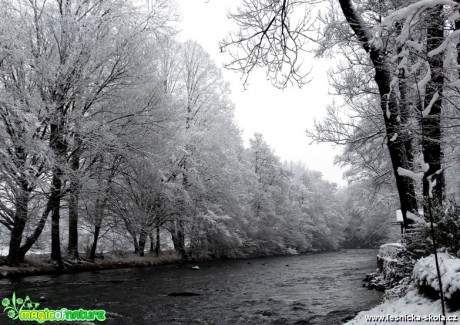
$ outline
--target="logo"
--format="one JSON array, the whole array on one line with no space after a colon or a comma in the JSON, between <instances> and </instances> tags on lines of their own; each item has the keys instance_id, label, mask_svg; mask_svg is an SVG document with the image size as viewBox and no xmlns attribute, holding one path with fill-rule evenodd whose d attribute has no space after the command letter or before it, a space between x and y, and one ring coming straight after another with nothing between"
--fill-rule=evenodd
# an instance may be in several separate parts
<instances>
[{"instance_id":1,"label":"logo","mask_svg":"<svg viewBox=\"0 0 460 325\"><path fill-rule=\"evenodd\" d=\"M5 298L1 301L4 308L3 312L12 320L27 321L34 321L41 323L48 321L59 322L69 322L76 321L80 322L91 321L106 321L106 310L87 310L83 309L71 310L64 308L56 310L46 308L42 309L36 309L39 307L39 303L33 302L28 295L25 299L16 296L14 292L11 298Z\"/></svg>"}]
</instances>

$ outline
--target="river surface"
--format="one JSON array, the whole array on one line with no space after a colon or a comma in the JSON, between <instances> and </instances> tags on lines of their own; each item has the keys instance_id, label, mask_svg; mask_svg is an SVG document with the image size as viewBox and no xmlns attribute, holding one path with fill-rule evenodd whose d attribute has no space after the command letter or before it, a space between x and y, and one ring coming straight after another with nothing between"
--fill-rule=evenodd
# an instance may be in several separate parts
<instances>
[{"instance_id":1,"label":"river surface","mask_svg":"<svg viewBox=\"0 0 460 325\"><path fill-rule=\"evenodd\" d=\"M328 325L339 324L359 311L371 308L380 302L381 293L361 287L365 274L375 271L377 250L345 250L347 251L306 255L211 262L143 268L125 269L47 276L33 276L20 279L0 279L0 298L10 297L14 290L19 297L30 296L32 301L37 301L40 296L46 297L47 301L40 303L39 309L45 308L54 309L64 308L73 309L105 309L110 317L104 324L321 324ZM185 292L200 294L196 296L169 296ZM0 317L0 324L8 323L3 313ZM198 264L199 270L191 269Z\"/></svg>"}]
</instances>

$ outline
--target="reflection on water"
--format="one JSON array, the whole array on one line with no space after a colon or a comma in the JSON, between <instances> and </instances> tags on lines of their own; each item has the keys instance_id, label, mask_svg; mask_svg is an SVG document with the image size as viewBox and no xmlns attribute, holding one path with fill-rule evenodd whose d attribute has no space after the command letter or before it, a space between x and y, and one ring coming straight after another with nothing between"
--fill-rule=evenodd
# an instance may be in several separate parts
<instances>
[{"instance_id":1,"label":"reflection on water","mask_svg":"<svg viewBox=\"0 0 460 325\"><path fill-rule=\"evenodd\" d=\"M0 298L8 296L14 291L21 297L29 295L33 301L44 295L49 302L40 304L40 308L105 309L111 318L104 324L341 324L343 320L361 310L371 308L380 302L381 293L363 288L362 283L365 274L375 270L376 250L346 250L348 251L308 255L200 263L200 270L192 270L193 264L165 266L150 268L129 269L50 276L36 276L15 280L0 280ZM0 323L6 323L6 315L1 315ZM200 294L180 296L184 292Z\"/></svg>"}]
</instances>

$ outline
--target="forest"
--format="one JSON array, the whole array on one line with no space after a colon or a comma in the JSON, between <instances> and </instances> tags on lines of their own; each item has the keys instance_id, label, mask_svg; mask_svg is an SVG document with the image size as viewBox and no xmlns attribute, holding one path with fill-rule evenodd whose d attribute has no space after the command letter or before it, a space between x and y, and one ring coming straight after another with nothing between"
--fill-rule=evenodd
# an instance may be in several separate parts
<instances>
[{"instance_id":1,"label":"forest","mask_svg":"<svg viewBox=\"0 0 460 325\"><path fill-rule=\"evenodd\" d=\"M460 24L457 3L452 1L344 1L331 2L326 12L317 13L309 1L275 1L247 0L230 16L241 29L227 37L220 46L231 58L226 68L249 73L256 67L265 66L274 85L283 88L292 83L308 87L300 60L302 50L313 51L317 57L339 56L330 78L333 89L342 100L325 107L327 117L305 133L312 141L333 143L344 149L335 162L346 169L347 188L324 180L320 172L310 170L301 162L283 162L259 133L255 133L246 147L235 122L230 90L219 68L196 41L178 41L177 12L170 1L86 0L4 0L0 2L0 124L0 241L6 252L5 264L19 266L31 250L44 250L60 269L64 260L94 259L110 251L130 251L141 256L173 249L182 259L247 257L335 250L344 247L376 247L398 234L399 229L391 224L397 208L402 210L404 228L409 229L421 215L434 211L444 243L456 254L460 234L455 197L459 195L458 160L458 39ZM306 16L291 15L295 12L306 12Z\"/></svg>"},{"instance_id":2,"label":"forest","mask_svg":"<svg viewBox=\"0 0 460 325\"><path fill-rule=\"evenodd\" d=\"M63 267L63 260L94 259L106 251L131 251L142 256L148 251L160 255L162 249L173 249L184 259L203 256L218 258L300 253L313 250L334 250L340 247L346 226L345 193L300 163L280 161L261 134L255 134L246 149L234 119L231 95L220 71L200 45L192 41L178 42L176 37L174 8L165 0L136 5L128 1L83 1L1 1L0 33L0 234L8 255L4 262L10 265L20 265L30 249L48 252L57 266Z\"/></svg>"}]
</instances>

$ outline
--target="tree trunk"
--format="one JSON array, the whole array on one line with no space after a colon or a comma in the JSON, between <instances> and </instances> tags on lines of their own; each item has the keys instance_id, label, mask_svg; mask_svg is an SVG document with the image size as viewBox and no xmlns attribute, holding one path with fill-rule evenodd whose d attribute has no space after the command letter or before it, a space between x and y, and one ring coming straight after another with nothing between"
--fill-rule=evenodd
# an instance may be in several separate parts
<instances>
[{"instance_id":1,"label":"tree trunk","mask_svg":"<svg viewBox=\"0 0 460 325\"><path fill-rule=\"evenodd\" d=\"M443 54L440 53L432 56L427 55L427 61L430 67L431 73L431 78L426 87L426 93L424 101L424 108L427 108L435 95L438 94L438 99L434 101L429 112L422 112L422 148L425 163L429 164L428 170L425 173L423 184L423 194L425 198L428 198L430 186L430 178L437 181L432 191L432 206L434 211L441 211L442 204L445 199L445 187L444 174L442 170L442 162L443 154L441 144L441 122L442 100L442 93L444 85L443 60ZM444 31L443 6L437 6L429 12L427 35L427 53L439 47L444 40ZM425 215L427 215L427 206L425 203ZM436 212L435 215L440 215Z\"/></svg>"},{"instance_id":2,"label":"tree trunk","mask_svg":"<svg viewBox=\"0 0 460 325\"><path fill-rule=\"evenodd\" d=\"M57 167L53 168L52 187L50 200L51 210L52 215L51 216L51 259L57 262L59 269L63 267L62 257L60 243L60 204L61 200L62 180L61 182L62 173L61 169Z\"/></svg>"},{"instance_id":3,"label":"tree trunk","mask_svg":"<svg viewBox=\"0 0 460 325\"><path fill-rule=\"evenodd\" d=\"M55 156L54 166L52 170L51 195L50 197L51 213L52 213L51 220L51 259L57 262L59 268L63 268L63 264L60 243L60 207L63 189L62 186L62 179L63 173L62 166L65 164L67 151L67 144L64 137L65 133L64 128L64 122L65 124L63 113L64 107L60 106L57 110L57 117L53 117L57 119L50 124L50 146Z\"/></svg>"},{"instance_id":4,"label":"tree trunk","mask_svg":"<svg viewBox=\"0 0 460 325\"><path fill-rule=\"evenodd\" d=\"M48 198L48 201L44 211L43 210L42 216L39 221L33 233L26 239L24 244L21 246L20 253L23 259L28 250L29 250L39 237L41 234L44 227L46 223L46 221L51 211L51 202Z\"/></svg>"},{"instance_id":5,"label":"tree trunk","mask_svg":"<svg viewBox=\"0 0 460 325\"><path fill-rule=\"evenodd\" d=\"M150 245L149 252L152 253L155 251L154 237L152 232L150 232L149 235Z\"/></svg>"},{"instance_id":6,"label":"tree trunk","mask_svg":"<svg viewBox=\"0 0 460 325\"><path fill-rule=\"evenodd\" d=\"M372 36L363 21L354 8L351 0L339 0L342 11L349 25L360 42L364 50L368 53L374 67L375 73L374 79L379 89L381 107L385 123L387 138L387 145L389 152L396 181L404 222L404 228L406 229L412 221L407 218L407 211L417 213L417 204L413 180L399 175L397 171L398 167L410 169L410 159L413 155L411 146L406 145L408 140L398 136L394 141L390 141L396 133L399 135L404 133L401 127L399 108L393 91L391 93L391 69L389 65L386 61L386 57L384 53L373 45L368 37Z\"/></svg>"},{"instance_id":7,"label":"tree trunk","mask_svg":"<svg viewBox=\"0 0 460 325\"><path fill-rule=\"evenodd\" d=\"M96 259L95 258L97 246L99 236L100 232L100 222L99 224L95 224L95 226L93 238L93 242L91 247L90 258L92 260Z\"/></svg>"},{"instance_id":8,"label":"tree trunk","mask_svg":"<svg viewBox=\"0 0 460 325\"><path fill-rule=\"evenodd\" d=\"M98 240L106 206L112 189L111 186L113 178L119 162L120 162L120 157L116 156L112 164L103 196L99 194L96 199L95 206L95 227L92 246L90 255L90 259L94 260L96 252ZM98 167L98 186L100 190L103 186L104 182L103 181L102 169L104 158L102 155Z\"/></svg>"},{"instance_id":9,"label":"tree trunk","mask_svg":"<svg viewBox=\"0 0 460 325\"><path fill-rule=\"evenodd\" d=\"M155 252L155 256L158 257L159 257L160 253L160 227L158 224L156 227L156 239Z\"/></svg>"},{"instance_id":10,"label":"tree trunk","mask_svg":"<svg viewBox=\"0 0 460 325\"><path fill-rule=\"evenodd\" d=\"M68 247L67 251L69 259L79 259L78 246L78 214L79 194L80 184L78 174L80 166L80 162L81 150L80 152L81 141L80 137L76 134L75 141L75 148L71 157L70 158L70 165L72 172L69 188L69 218L68 241Z\"/></svg>"},{"instance_id":11,"label":"tree trunk","mask_svg":"<svg viewBox=\"0 0 460 325\"><path fill-rule=\"evenodd\" d=\"M140 252L139 242L138 241L135 234L133 233L131 234L132 238L134 247L134 254L139 254Z\"/></svg>"},{"instance_id":12,"label":"tree trunk","mask_svg":"<svg viewBox=\"0 0 460 325\"><path fill-rule=\"evenodd\" d=\"M9 248L9 253L7 257L7 264L11 266L17 266L23 262L25 254L21 254L21 244L22 238L26 223L28 215L28 205L30 197L30 191L26 181L22 180L20 183L20 188L18 192L15 205L16 209L14 217L14 221L13 228L11 234Z\"/></svg>"},{"instance_id":13,"label":"tree trunk","mask_svg":"<svg viewBox=\"0 0 460 325\"><path fill-rule=\"evenodd\" d=\"M69 223L68 242L68 246L67 253L69 258L74 260L79 258L78 247L78 207L79 195L78 191L79 184L78 186L78 181L71 181L69 189L70 189L69 206Z\"/></svg>"},{"instance_id":14,"label":"tree trunk","mask_svg":"<svg viewBox=\"0 0 460 325\"><path fill-rule=\"evenodd\" d=\"M107 201L107 197L99 197L96 199L95 206L95 213L94 230L93 241L90 254L90 259L93 260L95 259L98 241L101 228L104 215L104 212ZM106 191L107 193L107 188Z\"/></svg>"},{"instance_id":15,"label":"tree trunk","mask_svg":"<svg viewBox=\"0 0 460 325\"><path fill-rule=\"evenodd\" d=\"M142 258L144 256L145 246L147 238L147 233L143 228L140 232L138 244L139 250L139 254Z\"/></svg>"},{"instance_id":16,"label":"tree trunk","mask_svg":"<svg viewBox=\"0 0 460 325\"><path fill-rule=\"evenodd\" d=\"M400 115L400 126L408 125L411 117L415 117L414 110L410 107L409 103L409 99L407 95L408 86L407 81L406 70L401 68L398 72L398 83L400 98L398 102ZM414 162L413 137L409 128L406 127L400 128L401 136L403 141L406 153L407 160L409 165L412 169ZM397 22L396 27L399 35L402 29L402 25ZM403 47L399 45L397 50L399 55L403 51Z\"/></svg>"},{"instance_id":17,"label":"tree trunk","mask_svg":"<svg viewBox=\"0 0 460 325\"><path fill-rule=\"evenodd\" d=\"M129 221L126 217L122 216L123 221L124 221L127 232L128 232L132 239L134 247L134 254L138 254L139 252L139 243L138 243L136 231L134 230Z\"/></svg>"},{"instance_id":18,"label":"tree trunk","mask_svg":"<svg viewBox=\"0 0 460 325\"><path fill-rule=\"evenodd\" d=\"M185 242L184 225L182 220L177 220L175 223L174 227L174 231L172 233L172 240L176 251L182 259L186 258L185 246Z\"/></svg>"}]
</instances>

